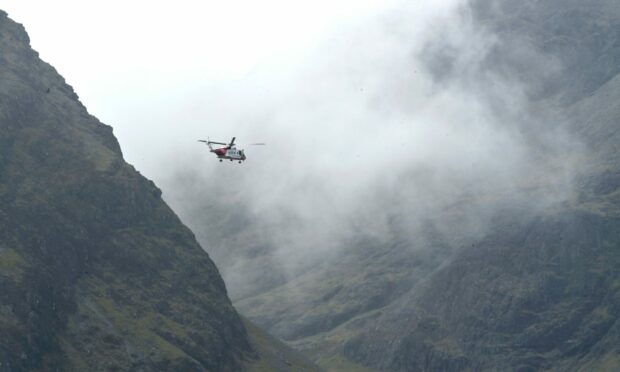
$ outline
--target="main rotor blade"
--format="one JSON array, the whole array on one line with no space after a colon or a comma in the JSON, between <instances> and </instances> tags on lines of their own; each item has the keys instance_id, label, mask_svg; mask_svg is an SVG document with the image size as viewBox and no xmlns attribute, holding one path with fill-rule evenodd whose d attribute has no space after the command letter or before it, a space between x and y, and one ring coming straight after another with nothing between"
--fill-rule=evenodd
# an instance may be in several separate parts
<instances>
[{"instance_id":1,"label":"main rotor blade","mask_svg":"<svg viewBox=\"0 0 620 372\"><path fill-rule=\"evenodd\" d=\"M233 137L229 145L227 146L232 147L234 144L234 142L236 138L237 137Z\"/></svg>"},{"instance_id":2,"label":"main rotor blade","mask_svg":"<svg viewBox=\"0 0 620 372\"><path fill-rule=\"evenodd\" d=\"M250 144L246 144L251 146L252 145L266 145L266 143L252 143Z\"/></svg>"}]
</instances>

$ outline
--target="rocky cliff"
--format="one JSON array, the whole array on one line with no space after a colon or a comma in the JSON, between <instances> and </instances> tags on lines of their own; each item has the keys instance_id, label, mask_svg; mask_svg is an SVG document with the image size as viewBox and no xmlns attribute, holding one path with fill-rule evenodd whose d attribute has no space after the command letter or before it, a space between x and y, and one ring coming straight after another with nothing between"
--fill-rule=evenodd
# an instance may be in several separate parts
<instances>
[{"instance_id":1,"label":"rocky cliff","mask_svg":"<svg viewBox=\"0 0 620 372\"><path fill-rule=\"evenodd\" d=\"M125 162L111 128L89 114L72 89L59 74L30 48L28 36L21 25L15 23L0 10L0 371L111 371L115 370L236 371L252 365L259 357L242 321L232 306L217 268L196 241L193 235L162 200L160 190Z\"/></svg>"}]
</instances>

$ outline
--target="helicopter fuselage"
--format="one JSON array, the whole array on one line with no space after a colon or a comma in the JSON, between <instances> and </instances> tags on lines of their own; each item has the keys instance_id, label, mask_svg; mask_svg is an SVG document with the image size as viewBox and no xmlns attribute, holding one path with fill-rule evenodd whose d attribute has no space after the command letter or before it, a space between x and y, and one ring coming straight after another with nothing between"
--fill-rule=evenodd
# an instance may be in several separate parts
<instances>
[{"instance_id":1,"label":"helicopter fuselage","mask_svg":"<svg viewBox=\"0 0 620 372\"><path fill-rule=\"evenodd\" d=\"M230 143L218 142L207 140L197 140L200 142L206 143L210 151L216 155L221 163L225 159L232 161L237 161L241 163L246 160L246 156L243 149L237 149L234 143L236 137L233 137ZM215 144L220 145L224 145L225 147L214 148L213 145ZM249 145L266 145L263 143L253 143Z\"/></svg>"},{"instance_id":2,"label":"helicopter fuselage","mask_svg":"<svg viewBox=\"0 0 620 372\"><path fill-rule=\"evenodd\" d=\"M236 160L242 161L246 160L246 157L243 150L238 149L234 147L230 147L232 148L222 148L212 149L211 152L215 153L219 159L223 159Z\"/></svg>"}]
</instances>

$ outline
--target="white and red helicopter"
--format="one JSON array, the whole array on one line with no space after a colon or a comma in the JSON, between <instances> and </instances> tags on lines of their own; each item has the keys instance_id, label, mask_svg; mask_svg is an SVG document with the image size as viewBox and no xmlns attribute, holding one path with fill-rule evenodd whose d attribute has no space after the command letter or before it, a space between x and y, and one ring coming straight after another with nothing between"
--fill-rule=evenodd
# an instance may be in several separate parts
<instances>
[{"instance_id":1,"label":"white and red helicopter","mask_svg":"<svg viewBox=\"0 0 620 372\"><path fill-rule=\"evenodd\" d=\"M215 153L221 163L224 159L228 159L231 161L237 160L240 163L247 159L243 149L237 149L234 143L236 138L237 137L233 137L230 143L226 144L227 143L218 142L207 140L197 140L200 142L204 142L209 148L211 152ZM226 147L214 148L213 147L214 144L219 145L223 145ZM263 143L253 143L252 145L266 145Z\"/></svg>"}]
</instances>

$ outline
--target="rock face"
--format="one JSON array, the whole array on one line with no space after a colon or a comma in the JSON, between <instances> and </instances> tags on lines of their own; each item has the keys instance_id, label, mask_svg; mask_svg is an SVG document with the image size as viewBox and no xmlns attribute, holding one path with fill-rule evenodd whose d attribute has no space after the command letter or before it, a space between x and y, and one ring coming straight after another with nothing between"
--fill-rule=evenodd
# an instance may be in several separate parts
<instances>
[{"instance_id":1,"label":"rock face","mask_svg":"<svg viewBox=\"0 0 620 372\"><path fill-rule=\"evenodd\" d=\"M29 39L23 28L0 11L0 371L66 370L86 371L109 370L239 370L243 359L254 355L243 324L227 296L225 287L217 269L190 232L162 200L160 190L125 162L111 129L89 114L72 89L52 67L41 61L29 45Z\"/></svg>"},{"instance_id":2,"label":"rock face","mask_svg":"<svg viewBox=\"0 0 620 372\"><path fill-rule=\"evenodd\" d=\"M620 219L586 211L567 210L559 214L539 218L519 226L512 225L510 229L499 229L474 249L462 252L447 265L431 275L427 281L383 311L368 331L348 342L345 352L348 357L383 370L409 371L414 370L518 370L569 369L598 370L617 368L620 354L620 282L617 269L620 263L617 250L620 238L618 229ZM379 353L382 358L368 358Z\"/></svg>"}]
</instances>

